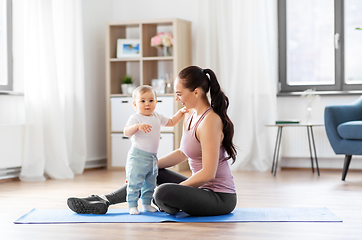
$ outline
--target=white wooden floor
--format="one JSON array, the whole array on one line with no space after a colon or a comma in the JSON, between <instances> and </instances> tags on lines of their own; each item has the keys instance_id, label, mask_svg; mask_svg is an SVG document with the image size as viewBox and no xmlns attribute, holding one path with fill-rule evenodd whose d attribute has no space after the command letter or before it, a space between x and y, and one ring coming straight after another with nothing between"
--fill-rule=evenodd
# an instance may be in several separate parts
<instances>
[{"instance_id":1,"label":"white wooden floor","mask_svg":"<svg viewBox=\"0 0 362 240\"><path fill-rule=\"evenodd\" d=\"M100 239L184 239L228 239L324 239L329 240L362 239L362 172L349 172L345 182L341 181L341 171L331 171L321 170L320 178L309 170L283 170L278 172L276 178L269 172L240 172L234 173L238 196L238 208L266 207L327 207L335 214L343 219L342 223L301 223L295 222L269 223L151 223L144 224L140 223L64 224L13 224L13 222L33 208L67 208L66 199L70 196L84 197L93 194L103 194L114 190L124 183L125 176L124 172L110 171L100 169L87 171L71 180L48 180L44 182L30 182L10 181L0 182L0 202L1 206L0 223L1 239L7 240L14 239L52 239ZM120 204L111 208L127 208L127 204Z\"/></svg>"}]
</instances>

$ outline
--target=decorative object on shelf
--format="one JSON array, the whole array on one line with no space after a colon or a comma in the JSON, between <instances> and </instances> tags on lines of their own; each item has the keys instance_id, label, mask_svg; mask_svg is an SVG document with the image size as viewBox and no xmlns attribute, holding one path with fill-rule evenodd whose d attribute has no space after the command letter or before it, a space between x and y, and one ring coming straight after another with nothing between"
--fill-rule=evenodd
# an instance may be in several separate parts
<instances>
[{"instance_id":1,"label":"decorative object on shelf","mask_svg":"<svg viewBox=\"0 0 362 240\"><path fill-rule=\"evenodd\" d=\"M128 75L127 75L122 78L122 84L121 86L123 95L124 94L132 94L133 90L135 89L135 85L134 85L132 80L132 76Z\"/></svg>"},{"instance_id":2,"label":"decorative object on shelf","mask_svg":"<svg viewBox=\"0 0 362 240\"><path fill-rule=\"evenodd\" d=\"M165 88L166 84L165 83L165 79L152 79L152 86L155 90L157 94L164 94L165 92Z\"/></svg>"},{"instance_id":3,"label":"decorative object on shelf","mask_svg":"<svg viewBox=\"0 0 362 240\"><path fill-rule=\"evenodd\" d=\"M166 83L165 92L168 93L173 93L172 80L172 79L168 73L166 73ZM171 76L173 75L172 73Z\"/></svg>"},{"instance_id":4,"label":"decorative object on shelf","mask_svg":"<svg viewBox=\"0 0 362 240\"><path fill-rule=\"evenodd\" d=\"M307 110L306 119L306 123L311 123L312 117L312 105L314 101L320 98L320 95L316 94L316 91L313 89L307 89L302 93L301 97L303 97L307 99Z\"/></svg>"},{"instance_id":5,"label":"decorative object on shelf","mask_svg":"<svg viewBox=\"0 0 362 240\"><path fill-rule=\"evenodd\" d=\"M153 47L157 47L158 49L162 49L163 53L163 56L171 56L170 49L173 45L173 37L171 33L166 33L160 32L155 36L151 38L151 46Z\"/></svg>"},{"instance_id":6,"label":"decorative object on shelf","mask_svg":"<svg viewBox=\"0 0 362 240\"><path fill-rule=\"evenodd\" d=\"M117 58L134 57L140 57L140 40L136 39L118 39L117 42Z\"/></svg>"}]
</instances>

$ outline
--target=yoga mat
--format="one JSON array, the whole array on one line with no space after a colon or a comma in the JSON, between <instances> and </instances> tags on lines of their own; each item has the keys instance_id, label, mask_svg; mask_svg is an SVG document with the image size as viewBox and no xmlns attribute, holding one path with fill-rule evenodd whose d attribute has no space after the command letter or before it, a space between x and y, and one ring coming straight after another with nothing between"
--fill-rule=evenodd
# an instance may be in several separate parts
<instances>
[{"instance_id":1,"label":"yoga mat","mask_svg":"<svg viewBox=\"0 0 362 240\"><path fill-rule=\"evenodd\" d=\"M128 209L110 209L105 215L89 214L77 214L68 209L34 209L17 220L13 223L20 224L48 224L71 223L145 223L168 222L342 222L342 220L331 212L327 207L318 208L314 207L315 208L237 208L231 213L226 215L205 217L192 217L183 212L173 215L162 212L148 213L150 212L143 212L139 215L131 215L128 213Z\"/></svg>"}]
</instances>

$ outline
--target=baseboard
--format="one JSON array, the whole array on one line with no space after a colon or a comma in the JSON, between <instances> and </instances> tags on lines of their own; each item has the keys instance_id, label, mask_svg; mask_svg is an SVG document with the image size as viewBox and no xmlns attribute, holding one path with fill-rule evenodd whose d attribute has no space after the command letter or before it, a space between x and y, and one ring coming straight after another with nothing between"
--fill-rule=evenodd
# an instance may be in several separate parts
<instances>
[{"instance_id":1,"label":"baseboard","mask_svg":"<svg viewBox=\"0 0 362 240\"><path fill-rule=\"evenodd\" d=\"M299 168L297 169L306 168L311 168L311 159L309 158L288 158L282 157L279 161L278 165L282 168L286 169L287 168ZM343 167L344 160L344 156L338 154L338 158L318 158L319 168L322 169L342 169ZM361 156L353 156L352 159L349 169L354 170L362 170L362 160ZM316 167L315 162L314 160L314 167Z\"/></svg>"},{"instance_id":2,"label":"baseboard","mask_svg":"<svg viewBox=\"0 0 362 240\"><path fill-rule=\"evenodd\" d=\"M20 175L21 167L16 167L12 168L6 168L0 169L0 180L9 179L18 178Z\"/></svg>"},{"instance_id":3,"label":"baseboard","mask_svg":"<svg viewBox=\"0 0 362 240\"><path fill-rule=\"evenodd\" d=\"M307 168L298 168L286 167L288 168L284 167L281 167L281 170L294 170L307 171L311 171L311 167ZM327 171L336 172L341 172L342 174L342 169L330 168L324 168L319 170ZM362 169L349 169L348 172L362 172Z\"/></svg>"},{"instance_id":4,"label":"baseboard","mask_svg":"<svg viewBox=\"0 0 362 240\"><path fill-rule=\"evenodd\" d=\"M0 171L0 180L10 179L14 179L20 177L21 167L13 167L11 168L1 168ZM89 169L105 167L107 166L107 160L104 156L100 158L88 159L85 164L85 169Z\"/></svg>"},{"instance_id":5,"label":"baseboard","mask_svg":"<svg viewBox=\"0 0 362 240\"><path fill-rule=\"evenodd\" d=\"M85 165L85 169L99 168L103 167L107 167L107 158L105 157L101 157L99 158L87 159Z\"/></svg>"}]
</instances>

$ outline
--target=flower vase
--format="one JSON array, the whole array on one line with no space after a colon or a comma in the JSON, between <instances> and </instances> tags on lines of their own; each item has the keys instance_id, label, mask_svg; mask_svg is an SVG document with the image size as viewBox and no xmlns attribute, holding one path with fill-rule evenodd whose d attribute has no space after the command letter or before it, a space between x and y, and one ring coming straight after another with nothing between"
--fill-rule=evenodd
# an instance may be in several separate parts
<instances>
[{"instance_id":1,"label":"flower vase","mask_svg":"<svg viewBox=\"0 0 362 240\"><path fill-rule=\"evenodd\" d=\"M169 49L169 47L163 46L163 56L168 57L166 56L171 56Z\"/></svg>"},{"instance_id":2,"label":"flower vase","mask_svg":"<svg viewBox=\"0 0 362 240\"><path fill-rule=\"evenodd\" d=\"M312 108L313 107L309 106L307 108L306 122L307 124L311 124L312 118Z\"/></svg>"},{"instance_id":3,"label":"flower vase","mask_svg":"<svg viewBox=\"0 0 362 240\"><path fill-rule=\"evenodd\" d=\"M122 93L123 94L132 94L134 89L137 87L133 84L123 84L121 85Z\"/></svg>"},{"instance_id":4,"label":"flower vase","mask_svg":"<svg viewBox=\"0 0 362 240\"><path fill-rule=\"evenodd\" d=\"M130 84L123 84L121 85L122 93L123 94L128 94L128 85Z\"/></svg>"}]
</instances>

